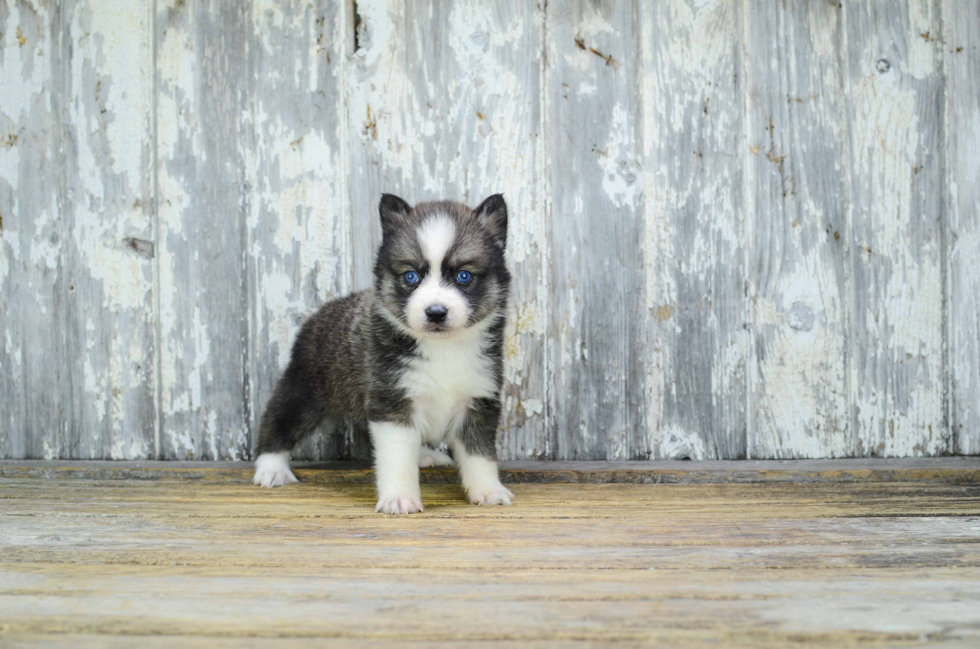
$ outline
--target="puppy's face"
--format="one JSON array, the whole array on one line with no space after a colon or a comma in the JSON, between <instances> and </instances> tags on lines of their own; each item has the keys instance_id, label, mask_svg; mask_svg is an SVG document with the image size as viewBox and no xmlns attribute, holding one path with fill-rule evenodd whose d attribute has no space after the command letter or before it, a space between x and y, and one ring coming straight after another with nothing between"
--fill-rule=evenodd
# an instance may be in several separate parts
<instances>
[{"instance_id":1,"label":"puppy's face","mask_svg":"<svg viewBox=\"0 0 980 649\"><path fill-rule=\"evenodd\" d=\"M500 195L491 196L474 210L458 203L446 202L423 203L413 208L400 198L385 194L380 205L383 239L375 268L375 288L387 311L418 337L435 338L451 336L505 310L510 278L504 262L507 221L506 205Z\"/></svg>"}]
</instances>

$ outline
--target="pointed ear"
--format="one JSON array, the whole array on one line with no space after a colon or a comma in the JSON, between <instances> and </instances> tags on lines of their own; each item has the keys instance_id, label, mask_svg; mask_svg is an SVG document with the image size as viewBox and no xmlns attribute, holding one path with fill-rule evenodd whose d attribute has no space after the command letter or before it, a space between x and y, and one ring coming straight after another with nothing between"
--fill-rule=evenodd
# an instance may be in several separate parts
<instances>
[{"instance_id":1,"label":"pointed ear","mask_svg":"<svg viewBox=\"0 0 980 649\"><path fill-rule=\"evenodd\" d=\"M405 201L399 197L392 194L382 194L381 200L379 206L379 211L383 234L387 234L393 230L412 210L411 206Z\"/></svg>"},{"instance_id":2,"label":"pointed ear","mask_svg":"<svg viewBox=\"0 0 980 649\"><path fill-rule=\"evenodd\" d=\"M507 228L508 217L506 204L501 194L496 194L489 197L478 207L474 210L474 214L477 218L490 232L498 245L502 248L506 248Z\"/></svg>"}]
</instances>

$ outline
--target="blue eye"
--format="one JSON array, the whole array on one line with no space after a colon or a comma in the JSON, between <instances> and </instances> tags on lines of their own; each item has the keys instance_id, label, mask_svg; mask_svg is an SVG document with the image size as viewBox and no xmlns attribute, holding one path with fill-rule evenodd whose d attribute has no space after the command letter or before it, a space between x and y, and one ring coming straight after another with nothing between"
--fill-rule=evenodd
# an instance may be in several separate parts
<instances>
[{"instance_id":1,"label":"blue eye","mask_svg":"<svg viewBox=\"0 0 980 649\"><path fill-rule=\"evenodd\" d=\"M458 283L463 285L468 284L472 281L472 276L470 272L463 270L457 274L456 279Z\"/></svg>"},{"instance_id":2,"label":"blue eye","mask_svg":"<svg viewBox=\"0 0 980 649\"><path fill-rule=\"evenodd\" d=\"M404 278L407 283L413 285L419 283L419 278L418 274L414 271L408 271L404 274Z\"/></svg>"}]
</instances>

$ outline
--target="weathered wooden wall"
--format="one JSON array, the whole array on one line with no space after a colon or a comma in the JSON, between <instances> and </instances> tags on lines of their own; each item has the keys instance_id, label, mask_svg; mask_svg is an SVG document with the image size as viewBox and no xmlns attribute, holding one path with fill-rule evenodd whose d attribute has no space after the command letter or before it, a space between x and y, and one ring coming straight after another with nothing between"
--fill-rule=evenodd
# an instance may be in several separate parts
<instances>
[{"instance_id":1,"label":"weathered wooden wall","mask_svg":"<svg viewBox=\"0 0 980 649\"><path fill-rule=\"evenodd\" d=\"M412 2L157 0L0 0L0 458L249 458L258 420L302 317L322 301L368 285L379 230L375 208L382 190L414 201L447 196L472 203L503 190L511 207L510 260L516 279L507 349L506 413L499 445L502 458L756 458L980 454L980 4L964 0L748 0ZM355 430L322 431L295 453L304 459L364 454Z\"/></svg>"}]
</instances>

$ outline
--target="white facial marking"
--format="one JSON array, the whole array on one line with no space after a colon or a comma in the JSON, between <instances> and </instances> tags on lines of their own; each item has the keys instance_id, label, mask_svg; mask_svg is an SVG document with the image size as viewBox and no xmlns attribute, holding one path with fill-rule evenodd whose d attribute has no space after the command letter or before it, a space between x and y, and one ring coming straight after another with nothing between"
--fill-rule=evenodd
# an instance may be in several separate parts
<instances>
[{"instance_id":1,"label":"white facial marking","mask_svg":"<svg viewBox=\"0 0 980 649\"><path fill-rule=\"evenodd\" d=\"M443 216L436 216L428 219L418 228L416 235L429 266L428 272L420 285L415 289L406 306L406 317L412 329L422 332L429 332L437 336L445 334L431 330L431 325L425 312L429 307L437 305L445 307L447 311L446 319L442 323L444 332L451 332L465 327L471 312L468 302L454 283L448 282L442 276L443 261L455 241L455 226L450 218Z\"/></svg>"},{"instance_id":2,"label":"white facial marking","mask_svg":"<svg viewBox=\"0 0 980 649\"><path fill-rule=\"evenodd\" d=\"M434 269L438 269L441 262L453 244L455 237L455 227L451 219L445 216L434 216L425 221L417 231L417 236L424 255Z\"/></svg>"}]
</instances>

